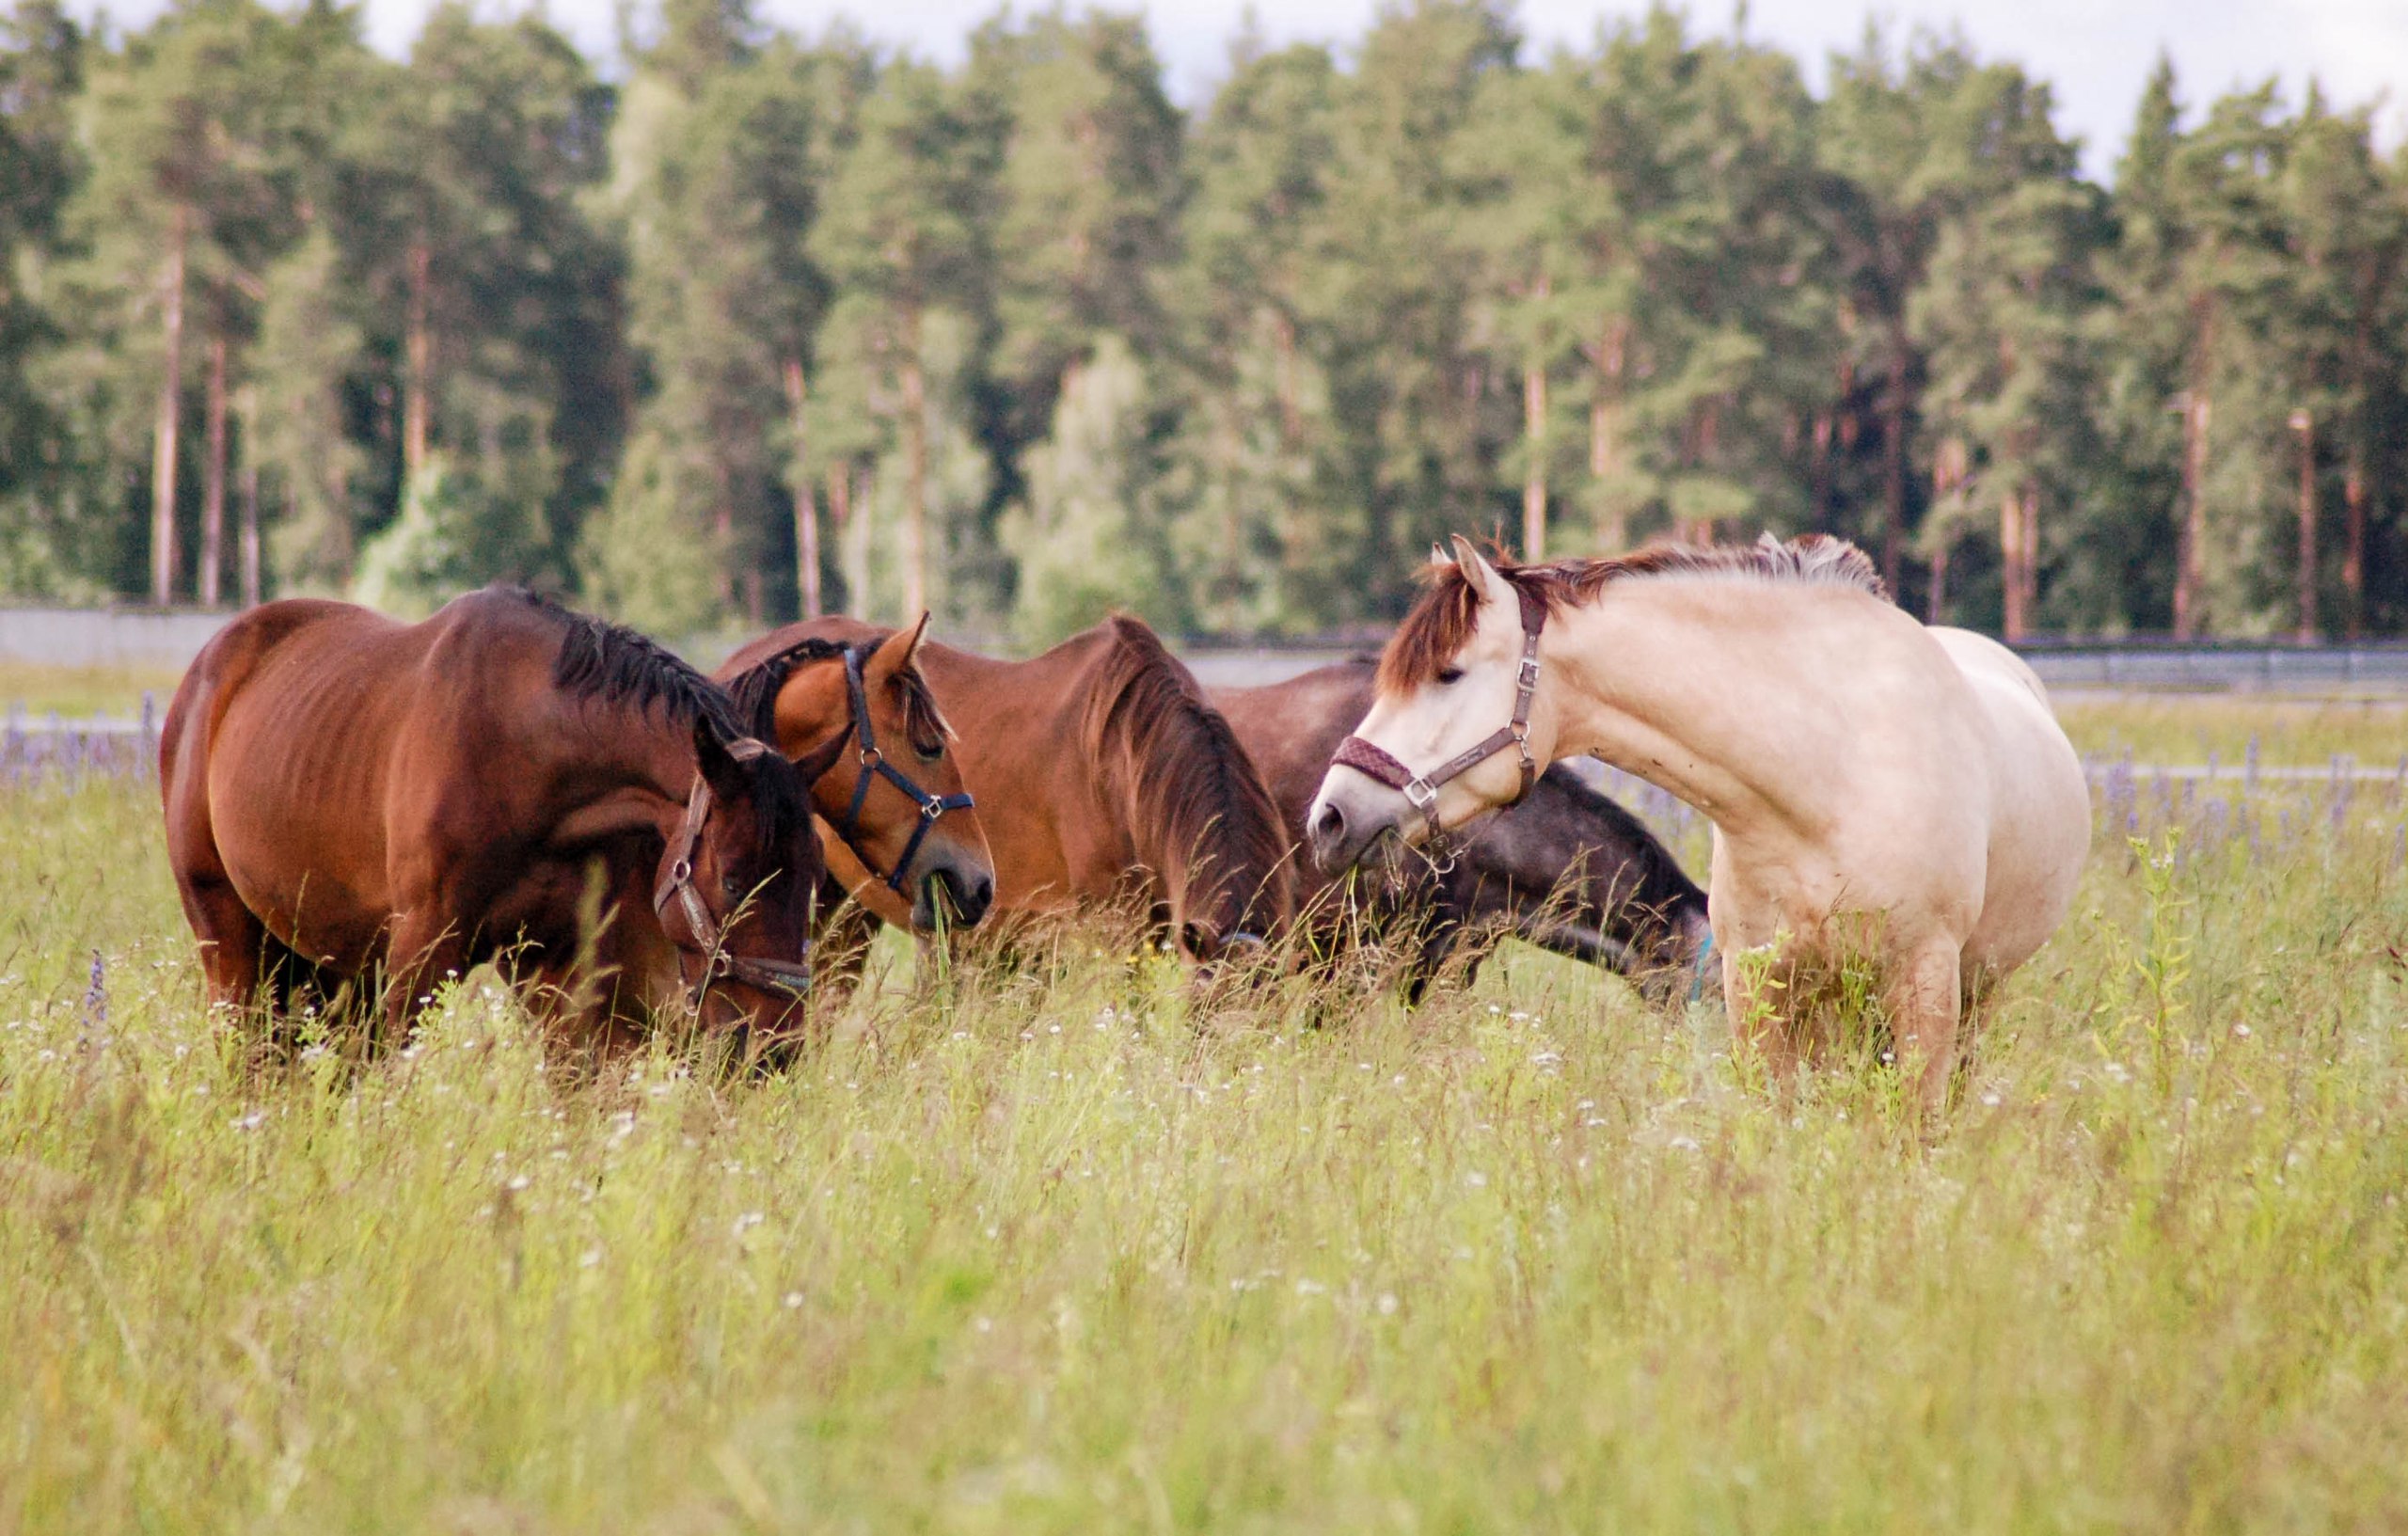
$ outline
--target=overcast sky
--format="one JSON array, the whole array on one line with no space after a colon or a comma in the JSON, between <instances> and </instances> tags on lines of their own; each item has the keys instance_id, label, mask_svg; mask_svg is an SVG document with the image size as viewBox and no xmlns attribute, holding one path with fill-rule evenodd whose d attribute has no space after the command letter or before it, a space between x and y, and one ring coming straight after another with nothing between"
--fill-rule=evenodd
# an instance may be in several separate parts
<instances>
[{"instance_id":1,"label":"overcast sky","mask_svg":"<svg viewBox=\"0 0 2408 1536\"><path fill-rule=\"evenodd\" d=\"M2226 87L2278 75L2294 103L2312 74L2345 105L2389 96L2379 119L2384 145L2396 145L2408 126L2408 0L1893 0L1872 8L1900 34L1917 27L1961 31L1981 56L2014 59L2056 87L2063 127L2085 139L2087 166L2102 175L2115 158L2148 68L2161 49L2175 57L2186 104L2195 108ZM997 8L994 0L755 0L766 18L813 33L832 18L848 15L869 36L947 63L958 58L970 27ZM1223 71L1227 44L1248 8L1245 0L1150 0L1144 5L1173 97L1188 106L1203 102ZM1826 54L1854 47L1869 11L1846 0L1751 0L1745 26L1753 38L1782 45L1803 59L1817 88ZM1271 0L1254 7L1270 40L1350 42L1369 26L1377 0ZM1639 14L1641 3L1602 6L1594 0L1523 0L1518 15L1534 49L1588 41L1601 19ZM596 57L612 51L618 0L541 0L553 19ZM371 41L388 53L402 55L434 0L366 0ZM1690 10L1701 28L1722 31L1734 22L1730 0L1705 0ZM117 0L112 12L135 23L156 8L156 0Z\"/></svg>"}]
</instances>

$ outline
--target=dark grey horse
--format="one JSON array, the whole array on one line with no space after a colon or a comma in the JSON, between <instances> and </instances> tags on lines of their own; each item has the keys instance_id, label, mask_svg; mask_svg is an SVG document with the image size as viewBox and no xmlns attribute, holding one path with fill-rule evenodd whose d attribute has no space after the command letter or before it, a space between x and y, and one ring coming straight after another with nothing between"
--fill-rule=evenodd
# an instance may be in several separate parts
<instances>
[{"instance_id":1,"label":"dark grey horse","mask_svg":"<svg viewBox=\"0 0 2408 1536\"><path fill-rule=\"evenodd\" d=\"M1387 870L1381 906L1422 922L1422 948L1407 985L1416 995L1465 937L1501 930L1550 950L1609 968L1630 978L1658 1006L1687 999L1709 938L1706 895L1638 819L1560 763L1545 770L1523 802L1462 831L1450 869L1402 852ZM1371 705L1375 661L1367 657L1325 666L1271 687L1209 690L1267 783L1296 850L1299 911L1331 909L1330 885L1303 852L1304 816L1340 740L1358 724Z\"/></svg>"}]
</instances>

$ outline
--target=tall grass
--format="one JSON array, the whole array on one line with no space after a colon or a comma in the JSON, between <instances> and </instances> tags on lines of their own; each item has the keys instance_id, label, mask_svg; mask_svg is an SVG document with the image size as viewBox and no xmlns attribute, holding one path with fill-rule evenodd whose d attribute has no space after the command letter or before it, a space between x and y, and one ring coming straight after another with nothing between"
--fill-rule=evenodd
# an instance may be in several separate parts
<instances>
[{"instance_id":1,"label":"tall grass","mask_svg":"<svg viewBox=\"0 0 2408 1536\"><path fill-rule=\"evenodd\" d=\"M1039 974L898 980L858 1005L828 1047L777 1079L729 1083L665 1046L597 1080L569 1082L484 976L455 987L406 1052L361 1069L324 1047L264 1065L234 1021L205 1017L144 785L99 780L0 792L0 1528L549 1531L2400 1528L2408 1517L2408 1021L2400 806L2377 787L2335 812L2316 785L2246 790L2258 837L2140 791L2103 823L2075 918L2008 992L1933 1144L1903 1135L1878 1072L1825 1070L1784 1096L1744 1086L1719 1016L1653 1017L1616 981L1516 948L1416 1012L1376 996L1324 999L1325 1025L1194 1005L1166 960L1098 946Z\"/></svg>"}]
</instances>

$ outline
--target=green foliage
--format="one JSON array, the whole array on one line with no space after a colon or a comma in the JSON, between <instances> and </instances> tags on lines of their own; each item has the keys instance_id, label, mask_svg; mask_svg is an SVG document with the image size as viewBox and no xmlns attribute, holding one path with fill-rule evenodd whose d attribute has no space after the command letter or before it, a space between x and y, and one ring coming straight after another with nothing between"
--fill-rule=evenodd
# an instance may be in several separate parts
<instances>
[{"instance_id":1,"label":"green foliage","mask_svg":"<svg viewBox=\"0 0 2408 1536\"><path fill-rule=\"evenodd\" d=\"M897 618L915 593L953 623L1044 634L1113 591L1189 624L1258 632L1333 631L1393 619L1431 537L1515 530L1536 509L1558 554L1608 553L1649 539L1828 529L1877 548L1903 603L1954 621L2116 633L2174 625L2234 635L2408 624L2408 177L2377 149L2369 109L2247 88L2187 108L2169 65L2149 78L2110 190L2084 179L2046 83L1946 38L1867 36L1812 94L1795 58L1657 6L1538 58L1493 0L1420 0L1386 8L1345 47L1234 39L1226 78L1192 116L1170 103L1143 19L1123 11L1003 10L974 28L959 68L879 54L840 26L814 39L781 31L741 0L675 0L627 19L629 74L610 86L546 22L436 6L404 64L368 52L352 10L183 0L138 33L85 35L47 0L15 0L0 33L0 588L57 595L142 589L157 454L175 417L176 541L190 546L204 484L258 471L277 590L341 590L433 457L477 484L499 547L538 529L537 575L639 571L646 554L605 543L701 529L705 596L653 605L705 625L765 624L797 609L808 535L832 601ZM1143 377L1142 420L1072 451L1052 435L1107 335ZM1069 474L1125 534L1093 581L1026 531ZM226 349L235 429L211 432L205 362ZM177 378L166 373L171 292L182 294Z\"/></svg>"},{"instance_id":2,"label":"green foliage","mask_svg":"<svg viewBox=\"0 0 2408 1536\"><path fill-rule=\"evenodd\" d=\"M1168 562L1149 501L1149 388L1144 370L1125 341L1109 333L1095 342L1089 362L1072 371L1060 395L1048 440L1029 454L1027 500L1006 515L1002 530L1003 546L1016 557L1020 579L1018 619L1023 639L1043 645L1092 625L1115 610L1126 610L1173 628L1178 625Z\"/></svg>"},{"instance_id":3,"label":"green foliage","mask_svg":"<svg viewBox=\"0 0 2408 1536\"><path fill-rule=\"evenodd\" d=\"M452 598L493 580L524 580L538 573L545 546L544 530L525 517L531 503L512 498L497 498L470 473L456 469L439 455L432 457L405 488L401 513L393 522L362 547L349 596L356 601L407 620L424 618Z\"/></svg>"}]
</instances>

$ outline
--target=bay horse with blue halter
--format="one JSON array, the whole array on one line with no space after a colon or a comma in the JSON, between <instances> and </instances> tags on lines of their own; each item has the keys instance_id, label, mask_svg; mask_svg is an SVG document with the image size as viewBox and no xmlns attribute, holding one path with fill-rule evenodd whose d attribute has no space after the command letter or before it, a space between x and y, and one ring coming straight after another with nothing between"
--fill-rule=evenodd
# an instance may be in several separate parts
<instances>
[{"instance_id":1,"label":"bay horse with blue halter","mask_svg":"<svg viewBox=\"0 0 2408 1536\"><path fill-rule=\"evenodd\" d=\"M943 718L916 664L928 619L925 613L916 627L849 641L809 634L772 647L757 643L739 652L719 672L746 719L756 721L763 736L799 762L837 754L811 784L816 813L916 931L976 925L993 903L994 865L974 797L966 790Z\"/></svg>"},{"instance_id":2,"label":"bay horse with blue halter","mask_svg":"<svg viewBox=\"0 0 2408 1536\"><path fill-rule=\"evenodd\" d=\"M1022 920L1136 903L1188 962L1203 965L1282 933L1293 912L1292 865L1276 808L1240 742L1193 677L1139 620L1117 615L1025 661L993 659L848 618L829 617L785 627L737 652L724 673L759 669L781 652L816 641L856 650L909 641L932 709L926 747L942 737L977 807L993 856L995 911ZM829 861L839 888L857 897L856 918L904 922L904 899L879 873L838 847ZM781 712L777 740L784 751L807 750L816 738L785 729Z\"/></svg>"},{"instance_id":3,"label":"bay horse with blue halter","mask_svg":"<svg viewBox=\"0 0 2408 1536\"><path fill-rule=\"evenodd\" d=\"M749 1049L773 1049L792 1033L808 985L813 907L825 869L804 787L835 755L797 765L766 745L726 691L647 640L518 589L491 588L458 599L423 623L406 625L353 605L303 598L271 603L236 618L205 647L181 682L162 730L160 771L168 858L214 1005L289 1005L297 985L331 991L384 974L383 1033L403 1035L443 979L498 958L593 1043L610 1047L639 1037L657 1009L690 1004L705 1027L741 1032Z\"/></svg>"}]
</instances>

